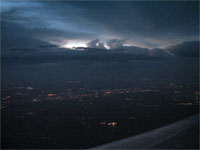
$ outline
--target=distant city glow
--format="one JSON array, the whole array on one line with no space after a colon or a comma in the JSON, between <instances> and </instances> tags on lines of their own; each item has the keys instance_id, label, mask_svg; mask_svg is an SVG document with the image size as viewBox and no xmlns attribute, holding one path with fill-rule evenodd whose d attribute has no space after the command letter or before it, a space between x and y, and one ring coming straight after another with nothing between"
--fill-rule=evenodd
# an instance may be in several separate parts
<instances>
[{"instance_id":1,"label":"distant city glow","mask_svg":"<svg viewBox=\"0 0 200 150\"><path fill-rule=\"evenodd\" d=\"M48 94L49 98L50 97L56 96L56 94Z\"/></svg>"}]
</instances>

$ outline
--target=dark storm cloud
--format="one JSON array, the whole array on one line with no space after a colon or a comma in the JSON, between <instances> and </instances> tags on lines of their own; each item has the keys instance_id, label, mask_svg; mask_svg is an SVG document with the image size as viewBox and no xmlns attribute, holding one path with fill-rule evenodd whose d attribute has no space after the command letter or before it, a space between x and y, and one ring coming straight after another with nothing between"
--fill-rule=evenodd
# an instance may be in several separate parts
<instances>
[{"instance_id":1,"label":"dark storm cloud","mask_svg":"<svg viewBox=\"0 0 200 150\"><path fill-rule=\"evenodd\" d=\"M162 56L162 57L170 55L167 50L160 49L157 47L164 47L173 43L174 44L186 41L192 41L198 39L199 29L199 25L198 2L153 2L141 1L143 2L131 1L122 2L116 1L89 2L51 1L28 1L3 1L2 9L1 13L2 17L2 48L3 54L9 51L9 54L17 52L8 50L13 49L34 49L34 54L55 53L57 50L59 54L64 50L57 47L65 45L71 41L84 41L90 49L80 48L87 54L93 51L101 50L110 47L111 52L114 48L117 51L111 53L130 53L135 55ZM29 51L25 51L26 55ZM176 52L170 52L175 54Z\"/></svg>"},{"instance_id":2,"label":"dark storm cloud","mask_svg":"<svg viewBox=\"0 0 200 150\"><path fill-rule=\"evenodd\" d=\"M49 45L51 44L47 45L40 45L39 48L54 48L58 46L55 45L51 45L53 44Z\"/></svg>"},{"instance_id":3,"label":"dark storm cloud","mask_svg":"<svg viewBox=\"0 0 200 150\"><path fill-rule=\"evenodd\" d=\"M107 62L113 62L120 63L136 61L160 61L163 59L163 55L160 55L156 50L150 50L150 49L131 46L123 46L119 48L115 49L108 49L110 50L99 48L92 48L78 47L73 49L67 49L63 48L53 47L50 46L50 49L47 45L47 47L43 48L39 51L34 49L29 49L23 48L24 49L17 48L11 49L10 48L11 54L4 57L3 58L3 62L26 63L24 62L30 63L34 63L61 62L71 61L84 62L82 63L89 62L91 63L96 62L102 63ZM166 50L162 50L164 54ZM153 55L152 56L152 51L153 51Z\"/></svg>"},{"instance_id":4,"label":"dark storm cloud","mask_svg":"<svg viewBox=\"0 0 200 150\"><path fill-rule=\"evenodd\" d=\"M30 48L37 48L45 45L47 47L57 46L62 42L66 44L67 39L78 39L81 37L88 37L91 35L86 34L67 32L62 32L62 31L58 29L38 28L28 29L21 26L12 22L1 21L1 26L2 32L1 31L2 42L1 40L2 47L1 45L3 54L7 49L16 48L25 48L23 47ZM48 41L52 41L53 43L54 44L49 43Z\"/></svg>"},{"instance_id":5,"label":"dark storm cloud","mask_svg":"<svg viewBox=\"0 0 200 150\"><path fill-rule=\"evenodd\" d=\"M2 32L3 30L2 37L3 40L2 44L7 46L11 44L6 43L12 43L12 45L18 47L19 43L25 42L25 46L28 42L30 47L37 44L35 43L31 44L31 42L26 41L36 41L37 39L39 46L43 42L57 44L66 44L68 40L81 39L90 39L96 37L90 32L85 32L81 26L80 28L77 22L70 21L74 17L78 19L79 18L71 15L72 14L76 14L75 12L79 13L80 10L69 6L63 7L59 5L54 5L56 6L51 5L47 2L43 3L39 1L36 2L32 1L17 1L3 1L2 9L1 13L2 23ZM59 10L64 10L67 9L68 11L64 11L63 14L59 16ZM14 42L10 37L16 38ZM71 14L66 16L65 14ZM7 42L4 44L5 40Z\"/></svg>"},{"instance_id":6,"label":"dark storm cloud","mask_svg":"<svg viewBox=\"0 0 200 150\"><path fill-rule=\"evenodd\" d=\"M6 22L2 21L1 24L1 36L2 40L1 42L2 46L1 47L3 51L6 49L14 48L18 47L25 47L34 48L36 44L37 45L48 44L44 42L37 39L32 36L33 33L29 30L18 25L14 24L10 22Z\"/></svg>"},{"instance_id":7,"label":"dark storm cloud","mask_svg":"<svg viewBox=\"0 0 200 150\"><path fill-rule=\"evenodd\" d=\"M172 57L171 53L165 49L158 48L154 48L156 49L153 49L149 51L149 55L154 56L160 57L161 58L165 58Z\"/></svg>"},{"instance_id":8,"label":"dark storm cloud","mask_svg":"<svg viewBox=\"0 0 200 150\"><path fill-rule=\"evenodd\" d=\"M50 55L26 55L28 56L20 55L6 57L2 57L2 62L3 64L8 63L16 63L14 64L23 63L29 64L34 63L51 63L70 62L89 63L91 64L95 62L102 63L108 63L112 62L121 63L126 63L134 61L161 61L161 58L153 56L143 55L139 55L124 53L109 53L111 52L103 53L92 53L75 52L71 53L54 53L54 56L52 52ZM90 50L95 51L95 50L90 49Z\"/></svg>"},{"instance_id":9,"label":"dark storm cloud","mask_svg":"<svg viewBox=\"0 0 200 150\"><path fill-rule=\"evenodd\" d=\"M99 23L105 26L105 30L111 34L117 35L121 37L129 38L139 43L152 47L159 46L164 46L161 44L166 44L174 41L178 42L186 40L191 39L191 40L198 39L199 24L198 17L199 19L198 6L198 2L169 2L165 1L165 2L154 1L154 2L143 1L141 2L129 1L127 2L100 2L92 3L88 2L81 4L77 2L70 4L83 8L88 9L88 13L85 14L86 17Z\"/></svg>"},{"instance_id":10,"label":"dark storm cloud","mask_svg":"<svg viewBox=\"0 0 200 150\"><path fill-rule=\"evenodd\" d=\"M171 46L167 48L168 51L177 56L186 57L199 57L199 41L188 41L190 42L186 42Z\"/></svg>"},{"instance_id":11,"label":"dark storm cloud","mask_svg":"<svg viewBox=\"0 0 200 150\"><path fill-rule=\"evenodd\" d=\"M127 53L130 53L138 55L149 55L150 49L146 48L139 47L133 46L123 46L120 48L118 48Z\"/></svg>"}]
</instances>

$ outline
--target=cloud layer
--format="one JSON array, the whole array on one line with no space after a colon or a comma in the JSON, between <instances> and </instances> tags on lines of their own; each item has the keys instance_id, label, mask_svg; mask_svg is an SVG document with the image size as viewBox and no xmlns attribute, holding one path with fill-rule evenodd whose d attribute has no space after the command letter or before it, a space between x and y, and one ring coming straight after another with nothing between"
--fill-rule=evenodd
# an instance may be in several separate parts
<instances>
[{"instance_id":1,"label":"cloud layer","mask_svg":"<svg viewBox=\"0 0 200 150\"><path fill-rule=\"evenodd\" d=\"M179 2L148 2L144 1L140 2L134 1L121 2L117 1L89 2L51 1L35 1L31 0L27 1L19 0L20 1L10 0L2 1L2 10L1 14L2 22L2 40L3 38L2 44L7 48L11 45L14 47L18 47L19 43L26 44L33 47L40 42L44 42L61 46L65 45L71 41L86 41L88 47L97 48L104 48L106 45L112 49L118 48L127 44L133 46L140 46L148 48L153 48L164 47L171 44L175 44L187 41L194 41L198 40L199 28L199 18L198 7L199 2L191 2L187 1ZM90 41L95 42L95 38L97 43L88 43Z\"/></svg>"},{"instance_id":2,"label":"cloud layer","mask_svg":"<svg viewBox=\"0 0 200 150\"><path fill-rule=\"evenodd\" d=\"M186 42L171 46L167 48L168 51L177 56L186 57L199 57L199 41L188 41L190 42Z\"/></svg>"},{"instance_id":3,"label":"cloud layer","mask_svg":"<svg viewBox=\"0 0 200 150\"><path fill-rule=\"evenodd\" d=\"M199 33L199 23L198 2L138 2L134 1L122 2L91 2L45 1L13 1L10 0L2 2L2 18L1 22L2 32L2 57L14 57L33 58L38 61L41 59L52 61L69 61L78 60L82 61L129 62L135 60L159 60L179 57L196 58L199 56L199 43L198 39ZM80 43L88 47L78 47L72 44L72 49L66 47L71 43Z\"/></svg>"}]
</instances>

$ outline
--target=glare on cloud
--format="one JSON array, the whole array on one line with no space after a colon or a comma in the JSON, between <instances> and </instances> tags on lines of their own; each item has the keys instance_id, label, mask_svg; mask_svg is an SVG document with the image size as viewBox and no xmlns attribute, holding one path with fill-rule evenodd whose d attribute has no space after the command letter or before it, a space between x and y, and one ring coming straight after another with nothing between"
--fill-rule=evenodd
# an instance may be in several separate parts
<instances>
[{"instance_id":1,"label":"glare on cloud","mask_svg":"<svg viewBox=\"0 0 200 150\"><path fill-rule=\"evenodd\" d=\"M86 44L88 42L84 41L70 41L65 44L60 47L66 48L70 48L79 47L87 47Z\"/></svg>"}]
</instances>

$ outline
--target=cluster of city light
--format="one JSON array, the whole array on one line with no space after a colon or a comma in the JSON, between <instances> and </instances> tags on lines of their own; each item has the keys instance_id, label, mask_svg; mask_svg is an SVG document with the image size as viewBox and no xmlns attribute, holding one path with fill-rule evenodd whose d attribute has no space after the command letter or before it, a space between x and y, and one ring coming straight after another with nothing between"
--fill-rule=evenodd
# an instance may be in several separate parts
<instances>
[{"instance_id":1,"label":"cluster of city light","mask_svg":"<svg viewBox=\"0 0 200 150\"><path fill-rule=\"evenodd\" d=\"M101 122L100 125L109 126L113 127L117 126L117 122Z\"/></svg>"}]
</instances>

